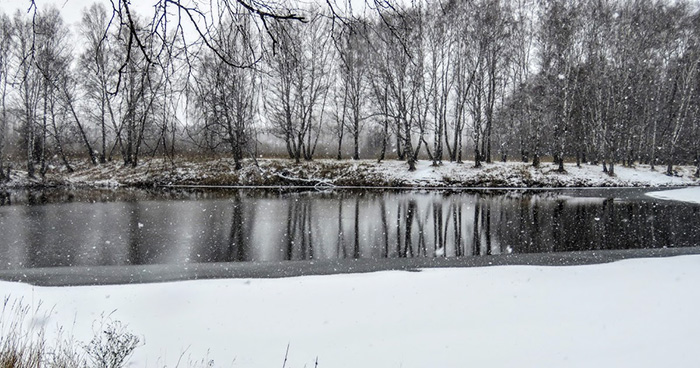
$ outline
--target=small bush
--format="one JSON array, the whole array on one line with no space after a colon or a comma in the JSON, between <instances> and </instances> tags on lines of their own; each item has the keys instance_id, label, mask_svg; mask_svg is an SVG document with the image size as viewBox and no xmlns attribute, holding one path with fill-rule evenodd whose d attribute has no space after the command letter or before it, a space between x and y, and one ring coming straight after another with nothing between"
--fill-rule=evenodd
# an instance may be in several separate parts
<instances>
[{"instance_id":1,"label":"small bush","mask_svg":"<svg viewBox=\"0 0 700 368\"><path fill-rule=\"evenodd\" d=\"M122 323L118 321L109 321L105 324L104 320L90 342L83 347L89 359L92 363L91 367L98 368L122 368L139 345L140 339L135 335L128 331Z\"/></svg>"}]
</instances>

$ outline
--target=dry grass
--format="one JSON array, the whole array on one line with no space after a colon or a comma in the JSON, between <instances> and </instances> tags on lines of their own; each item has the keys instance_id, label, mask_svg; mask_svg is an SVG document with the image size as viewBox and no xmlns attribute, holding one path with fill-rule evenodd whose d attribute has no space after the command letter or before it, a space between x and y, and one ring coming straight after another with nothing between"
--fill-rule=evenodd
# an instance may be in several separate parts
<instances>
[{"instance_id":1,"label":"dry grass","mask_svg":"<svg viewBox=\"0 0 700 368\"><path fill-rule=\"evenodd\" d=\"M13 299L6 297L3 302L0 312L0 368L120 368L126 366L135 349L139 346L140 338L128 331L124 325L107 317L103 317L94 329L95 333L91 341L87 343L82 343L64 335L63 331L58 331L56 340L54 344L48 344L45 335L45 330L43 325L50 313L44 311L40 304L33 308L22 299Z\"/></svg>"},{"instance_id":2,"label":"dry grass","mask_svg":"<svg viewBox=\"0 0 700 368\"><path fill-rule=\"evenodd\" d=\"M38 315L37 311L40 307L35 310L21 300L12 300L9 298L5 298L0 313L0 368L38 368L42 367L42 363L45 359L45 340L43 334L43 329L35 327L33 321L29 320L29 315Z\"/></svg>"}]
</instances>

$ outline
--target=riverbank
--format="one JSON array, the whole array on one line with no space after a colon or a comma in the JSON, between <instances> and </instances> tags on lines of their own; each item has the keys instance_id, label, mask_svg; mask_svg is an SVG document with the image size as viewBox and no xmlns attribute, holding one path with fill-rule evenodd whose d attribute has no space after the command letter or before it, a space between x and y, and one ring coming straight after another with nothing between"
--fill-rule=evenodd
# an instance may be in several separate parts
<instances>
[{"instance_id":1,"label":"riverbank","mask_svg":"<svg viewBox=\"0 0 700 368\"><path fill-rule=\"evenodd\" d=\"M546 162L537 169L526 163L514 162L485 164L480 168L474 168L473 162L456 163L446 162L434 168L428 160L418 161L417 171L409 172L405 162L390 160L379 163L373 160L343 161L323 159L297 164L287 159L260 159L255 162L247 160L241 170L234 170L234 160L222 159L194 161L182 160L150 159L133 168L115 162L94 166L84 162L73 162L74 172L69 172L63 167L50 168L44 179L29 178L25 170L13 170L9 182L0 185L0 188L73 187L88 187L93 188L118 187L201 186L314 186L427 188L446 187L492 187L496 188L559 187L662 187L700 185L700 179L694 177L696 168L692 166L676 166L674 176L666 176L661 166L652 171L648 165L637 165L633 167L615 166L615 176L610 176L602 171L602 166L585 164L578 168L574 163L565 165L566 173L558 172L555 165Z\"/></svg>"}]
</instances>

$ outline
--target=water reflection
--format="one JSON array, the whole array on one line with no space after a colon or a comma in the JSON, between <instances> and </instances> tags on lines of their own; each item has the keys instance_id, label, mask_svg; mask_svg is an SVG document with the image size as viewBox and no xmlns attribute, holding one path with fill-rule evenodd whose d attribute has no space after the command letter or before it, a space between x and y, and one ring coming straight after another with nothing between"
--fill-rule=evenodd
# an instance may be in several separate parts
<instances>
[{"instance_id":1,"label":"water reflection","mask_svg":"<svg viewBox=\"0 0 700 368\"><path fill-rule=\"evenodd\" d=\"M63 203L36 196L19 205L11 205L12 196L0 196L0 247L0 269L84 265L173 264L197 262L231 262L359 258L454 257L561 251L695 246L700 235L700 206L649 199L621 201L611 197L579 197L547 192L536 194L434 193L378 192L289 193L285 194L251 191L167 194L167 198L138 195L138 199L115 202L94 200Z\"/></svg>"}]
</instances>

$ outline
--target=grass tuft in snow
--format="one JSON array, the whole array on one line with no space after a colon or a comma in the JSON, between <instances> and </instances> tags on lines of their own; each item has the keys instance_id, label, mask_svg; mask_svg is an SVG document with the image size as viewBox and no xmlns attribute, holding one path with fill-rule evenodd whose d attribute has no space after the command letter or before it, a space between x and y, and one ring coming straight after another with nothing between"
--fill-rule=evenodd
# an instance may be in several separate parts
<instances>
[{"instance_id":1,"label":"grass tuft in snow","mask_svg":"<svg viewBox=\"0 0 700 368\"><path fill-rule=\"evenodd\" d=\"M100 322L95 328L95 333L91 341L87 344L75 341L72 337L67 337L64 333L63 329L59 329L56 340L51 344L46 341L43 322L47 320L50 313L44 312L41 303L33 308L22 299L13 299L6 297L3 302L0 312L0 368L121 368L126 366L135 349L140 346L140 338L128 331L125 325L120 322L103 317Z\"/></svg>"},{"instance_id":2,"label":"grass tuft in snow","mask_svg":"<svg viewBox=\"0 0 700 368\"><path fill-rule=\"evenodd\" d=\"M46 355L45 342L42 330L37 331L31 326L31 322L28 318L34 311L26 304L21 300L12 300L9 298L5 298L0 311L0 367L5 368L37 368L41 367Z\"/></svg>"}]
</instances>

